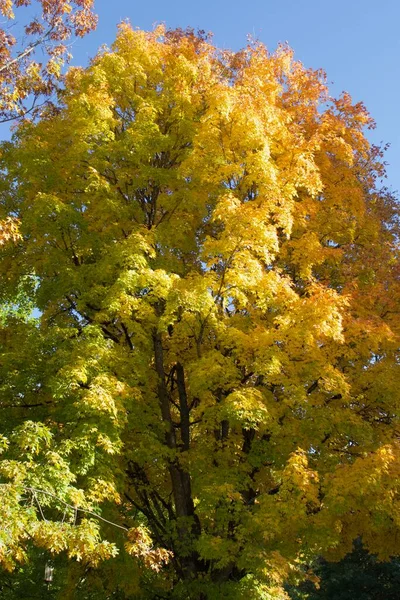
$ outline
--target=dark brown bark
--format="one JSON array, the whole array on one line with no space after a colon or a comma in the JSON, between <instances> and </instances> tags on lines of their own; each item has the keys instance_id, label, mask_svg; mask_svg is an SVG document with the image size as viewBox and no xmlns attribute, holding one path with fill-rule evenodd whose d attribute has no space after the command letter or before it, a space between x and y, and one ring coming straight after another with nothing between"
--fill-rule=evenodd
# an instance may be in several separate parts
<instances>
[{"instance_id":1,"label":"dark brown bark","mask_svg":"<svg viewBox=\"0 0 400 600\"><path fill-rule=\"evenodd\" d=\"M185 451L189 450L190 444L190 414L185 383L184 372L183 366L179 363L177 363L176 368L177 383L179 398L180 420L180 424L182 443L182 449Z\"/></svg>"},{"instance_id":2,"label":"dark brown bark","mask_svg":"<svg viewBox=\"0 0 400 600\"><path fill-rule=\"evenodd\" d=\"M180 560L183 578L190 579L195 577L197 570L197 556L195 552L187 552L193 536L198 536L200 532L200 525L194 511L194 506L191 489L190 473L179 464L179 456L175 456L170 462L168 467L170 475L177 522L177 528L178 538L175 544L176 553L178 559L180 547L184 548L184 555ZM170 449L178 450L173 418L171 412L171 406L165 373L164 362L164 355L162 343L162 335L156 330L153 335L154 345L155 367L158 377L158 395L162 418L166 427L165 440ZM183 367L179 362L176 366L177 385L179 398L179 407L181 418L180 426L182 442L181 451L189 451L190 443L190 433L189 410Z\"/></svg>"}]
</instances>

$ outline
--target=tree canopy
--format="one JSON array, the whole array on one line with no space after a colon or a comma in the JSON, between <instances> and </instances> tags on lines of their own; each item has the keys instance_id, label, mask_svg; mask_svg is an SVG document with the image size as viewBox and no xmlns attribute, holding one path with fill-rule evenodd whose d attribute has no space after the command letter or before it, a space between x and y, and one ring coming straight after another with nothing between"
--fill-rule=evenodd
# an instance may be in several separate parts
<instances>
[{"instance_id":1,"label":"tree canopy","mask_svg":"<svg viewBox=\"0 0 400 600\"><path fill-rule=\"evenodd\" d=\"M0 248L2 318L0 372L1 448L0 561L7 570L24 561L32 544L55 554L64 552L87 567L120 564L113 588L119 598L286 598L281 582L296 576L315 555L338 559L351 550L354 539L362 535L365 546L383 559L400 552L399 476L399 208L391 194L379 185L384 172L381 150L369 144L363 130L374 125L364 106L344 94L338 99L329 98L324 72L305 69L285 45L272 54L256 41L237 53L219 50L205 34L159 27L149 34L124 24L111 50L103 49L88 69L70 69L58 112L46 110L37 124L25 120L2 149L1 218L20 219L20 233Z\"/></svg>"}]
</instances>

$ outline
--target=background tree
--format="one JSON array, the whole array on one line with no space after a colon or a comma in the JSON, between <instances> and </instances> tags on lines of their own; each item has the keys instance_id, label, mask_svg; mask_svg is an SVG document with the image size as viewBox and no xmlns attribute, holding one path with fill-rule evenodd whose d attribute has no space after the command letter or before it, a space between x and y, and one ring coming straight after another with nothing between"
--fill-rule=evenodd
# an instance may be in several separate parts
<instances>
[{"instance_id":1,"label":"background tree","mask_svg":"<svg viewBox=\"0 0 400 600\"><path fill-rule=\"evenodd\" d=\"M355 598L359 600L397 600L400 584L400 565L398 559L379 563L374 555L369 554L363 547L360 540L356 540L353 551L339 562L331 562L321 559L314 565L313 570L319 578L317 587L311 582L304 583L297 588L292 588L288 593L293 600L351 600Z\"/></svg>"},{"instance_id":2,"label":"background tree","mask_svg":"<svg viewBox=\"0 0 400 600\"><path fill-rule=\"evenodd\" d=\"M92 12L93 0L39 0L35 2L28 0L0 0L0 12L4 19L0 33L0 122L8 121L33 112L37 106L38 99L49 96L54 90L54 86L60 77L62 64L70 58L68 43L71 36L83 37L96 26L96 17ZM39 60L37 50L41 51Z\"/></svg>"},{"instance_id":3,"label":"background tree","mask_svg":"<svg viewBox=\"0 0 400 600\"><path fill-rule=\"evenodd\" d=\"M271 56L261 44L252 44L238 54L217 50L206 36L188 31L133 31L124 24L111 51L103 51L88 70L72 69L67 77L62 110L44 114L39 124L22 123L12 142L3 145L2 211L21 220L21 240L1 248L3 317L0 404L3 415L1 506L0 560L7 569L24 560L30 542L55 553L65 552L90 567L120 551L122 580L114 584L122 598L285 598L281 583L316 554L338 559L350 551L355 538L363 534L366 547L384 557L399 553L399 429L399 320L398 205L378 184L383 172L380 151L368 144L362 129L373 124L362 104L353 105L348 95L330 100L323 73L305 69L284 46ZM42 312L39 320L15 315L15 293L24 294Z\"/></svg>"}]
</instances>

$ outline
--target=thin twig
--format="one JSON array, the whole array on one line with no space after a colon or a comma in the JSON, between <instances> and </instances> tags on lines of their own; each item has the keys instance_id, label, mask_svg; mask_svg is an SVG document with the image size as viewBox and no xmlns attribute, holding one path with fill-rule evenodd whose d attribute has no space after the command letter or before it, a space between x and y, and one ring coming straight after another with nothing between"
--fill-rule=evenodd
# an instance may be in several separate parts
<instances>
[{"instance_id":1,"label":"thin twig","mask_svg":"<svg viewBox=\"0 0 400 600\"><path fill-rule=\"evenodd\" d=\"M33 497L37 504L39 508L40 513L44 521L47 522L47 520L44 515L41 505L35 493L34 493Z\"/></svg>"},{"instance_id":2,"label":"thin twig","mask_svg":"<svg viewBox=\"0 0 400 600\"><path fill-rule=\"evenodd\" d=\"M18 62L31 53L34 49L45 41L50 35L54 28L51 27L37 40L31 44L23 51L19 54L13 59L7 62L0 67L0 73L4 71L10 67L17 62Z\"/></svg>"}]
</instances>

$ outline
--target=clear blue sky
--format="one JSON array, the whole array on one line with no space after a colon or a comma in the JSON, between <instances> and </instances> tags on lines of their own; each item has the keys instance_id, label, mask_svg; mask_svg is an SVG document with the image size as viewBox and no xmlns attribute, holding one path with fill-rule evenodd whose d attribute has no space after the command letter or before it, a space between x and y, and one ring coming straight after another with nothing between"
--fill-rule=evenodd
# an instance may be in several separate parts
<instances>
[{"instance_id":1,"label":"clear blue sky","mask_svg":"<svg viewBox=\"0 0 400 600\"><path fill-rule=\"evenodd\" d=\"M296 56L307 67L322 68L327 72L333 94L337 95L344 90L348 91L355 101L362 100L376 121L378 127L369 137L374 143L389 142L391 146L385 158L389 162L387 183L393 190L400 190L400 0L273 0L198 0L194 2L179 0L162 1L154 0L135 2L131 0L95 0L96 10L99 16L99 25L95 33L75 42L72 50L74 54L74 64L85 65L96 52L97 48L104 43L111 44L115 36L117 23L128 17L134 26L151 30L156 23L164 22L168 27L189 26L213 32L215 43L220 46L236 50L245 45L247 34L251 34L265 43L271 51L278 43L288 41Z\"/></svg>"}]
</instances>

